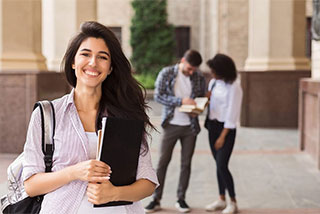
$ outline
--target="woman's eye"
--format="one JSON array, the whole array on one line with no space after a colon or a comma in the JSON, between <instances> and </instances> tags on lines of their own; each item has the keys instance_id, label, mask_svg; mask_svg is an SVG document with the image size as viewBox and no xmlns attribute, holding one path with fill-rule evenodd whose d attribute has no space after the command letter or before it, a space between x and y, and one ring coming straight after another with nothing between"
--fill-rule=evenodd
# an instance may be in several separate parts
<instances>
[{"instance_id":1,"label":"woman's eye","mask_svg":"<svg viewBox=\"0 0 320 214\"><path fill-rule=\"evenodd\" d=\"M81 53L80 55L88 57L90 55L87 53Z\"/></svg>"},{"instance_id":2,"label":"woman's eye","mask_svg":"<svg viewBox=\"0 0 320 214\"><path fill-rule=\"evenodd\" d=\"M108 58L104 56L99 56L99 58L104 60L108 60Z\"/></svg>"}]
</instances>

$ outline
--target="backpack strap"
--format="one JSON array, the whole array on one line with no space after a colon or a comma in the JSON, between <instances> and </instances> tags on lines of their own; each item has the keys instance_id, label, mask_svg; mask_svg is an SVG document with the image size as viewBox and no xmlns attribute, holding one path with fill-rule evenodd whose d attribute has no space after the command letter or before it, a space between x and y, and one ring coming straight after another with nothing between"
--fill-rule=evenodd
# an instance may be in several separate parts
<instances>
[{"instance_id":1,"label":"backpack strap","mask_svg":"<svg viewBox=\"0 0 320 214\"><path fill-rule=\"evenodd\" d=\"M55 113L54 108L52 102L48 101L44 100L46 101L39 101L35 104L34 109L38 107L38 105L40 110L41 116L42 136L42 149L44 156L45 168L45 172L51 172L53 159L52 161L52 159L54 150L54 144L55 124Z\"/></svg>"},{"instance_id":2,"label":"backpack strap","mask_svg":"<svg viewBox=\"0 0 320 214\"><path fill-rule=\"evenodd\" d=\"M210 100L207 108L207 118L209 118L210 108ZM214 88L216 84L216 80L215 80L212 85L210 90L211 92L212 95L213 88Z\"/></svg>"}]
</instances>

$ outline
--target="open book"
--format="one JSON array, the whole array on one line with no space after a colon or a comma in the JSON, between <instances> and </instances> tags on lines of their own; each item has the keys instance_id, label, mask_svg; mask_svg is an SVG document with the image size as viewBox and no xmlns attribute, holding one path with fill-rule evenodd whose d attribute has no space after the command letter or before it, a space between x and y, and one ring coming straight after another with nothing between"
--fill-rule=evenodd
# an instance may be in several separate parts
<instances>
[{"instance_id":1,"label":"open book","mask_svg":"<svg viewBox=\"0 0 320 214\"><path fill-rule=\"evenodd\" d=\"M139 120L133 120L123 119L111 117L103 117L102 122L102 129L98 133L97 159L102 161L108 164L111 168L112 172L110 176L110 181L113 185L118 186L130 185L136 181L136 176L141 144L144 130L144 122ZM104 204L98 205L94 205L94 207L114 206L118 206L123 205L132 204L132 202L126 201L115 201Z\"/></svg>"},{"instance_id":2,"label":"open book","mask_svg":"<svg viewBox=\"0 0 320 214\"><path fill-rule=\"evenodd\" d=\"M209 101L207 97L198 97L193 100L196 102L196 105L181 105L179 109L180 112L193 113L199 114L202 113L208 104L208 100Z\"/></svg>"}]
</instances>

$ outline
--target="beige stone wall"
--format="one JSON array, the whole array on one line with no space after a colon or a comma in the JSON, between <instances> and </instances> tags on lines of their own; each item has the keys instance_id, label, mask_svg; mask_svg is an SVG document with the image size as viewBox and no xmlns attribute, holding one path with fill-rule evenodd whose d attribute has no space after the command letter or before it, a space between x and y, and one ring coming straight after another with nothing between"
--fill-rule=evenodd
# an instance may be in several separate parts
<instances>
[{"instance_id":1,"label":"beige stone wall","mask_svg":"<svg viewBox=\"0 0 320 214\"><path fill-rule=\"evenodd\" d=\"M219 33L218 52L227 54L231 56L234 60L239 71L243 69L248 53L248 0L220 0L219 3Z\"/></svg>"},{"instance_id":2,"label":"beige stone wall","mask_svg":"<svg viewBox=\"0 0 320 214\"><path fill-rule=\"evenodd\" d=\"M97 20L103 24L104 24L109 27L121 27L122 29L122 47L126 56L130 58L132 51L130 44L130 31L131 19L133 15L134 12L131 5L131 0L120 0L122 1L116 0L97 0Z\"/></svg>"},{"instance_id":3,"label":"beige stone wall","mask_svg":"<svg viewBox=\"0 0 320 214\"><path fill-rule=\"evenodd\" d=\"M191 30L190 40L190 46L192 49L199 50L200 48L200 11L201 7L200 6L203 1L195 0L169 0L167 5L168 9L168 21L175 26L189 26Z\"/></svg>"},{"instance_id":4,"label":"beige stone wall","mask_svg":"<svg viewBox=\"0 0 320 214\"><path fill-rule=\"evenodd\" d=\"M212 2L217 0L169 0L167 5L168 15L168 22L176 26L189 26L191 30L190 41L190 47L200 51L202 55L209 56L213 54L210 50L204 50L203 46L204 47L208 47L207 43L203 40L207 37L211 37L212 30L206 33L205 26L201 32L201 21L207 21L206 25L210 25L210 23L213 23L209 17L211 13L209 9L205 7L209 5L212 9L214 4ZM97 20L107 26L122 27L122 46L125 53L127 57L131 57L132 51L130 44L130 28L132 16L135 14L131 6L131 0L107 0L97 0ZM207 11L207 16L202 16L201 9L205 8ZM205 32L206 36L202 34ZM202 40L204 42L201 44Z\"/></svg>"}]
</instances>

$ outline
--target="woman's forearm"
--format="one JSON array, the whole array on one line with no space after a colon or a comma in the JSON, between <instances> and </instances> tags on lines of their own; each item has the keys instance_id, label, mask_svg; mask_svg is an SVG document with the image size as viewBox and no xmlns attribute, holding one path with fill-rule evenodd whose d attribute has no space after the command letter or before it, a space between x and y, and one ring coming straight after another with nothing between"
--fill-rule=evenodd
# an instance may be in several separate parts
<instances>
[{"instance_id":1,"label":"woman's forearm","mask_svg":"<svg viewBox=\"0 0 320 214\"><path fill-rule=\"evenodd\" d=\"M224 128L221 133L220 136L220 138L221 136L224 140L227 135L230 129L226 128Z\"/></svg>"},{"instance_id":2,"label":"woman's forearm","mask_svg":"<svg viewBox=\"0 0 320 214\"><path fill-rule=\"evenodd\" d=\"M72 170L72 166L71 166L55 172L43 173L38 173L34 175L33 175L24 182L24 186L27 194L31 197L48 193L64 185L70 183L73 179L74 181Z\"/></svg>"},{"instance_id":3,"label":"woman's forearm","mask_svg":"<svg viewBox=\"0 0 320 214\"><path fill-rule=\"evenodd\" d=\"M140 179L131 185L125 186L117 187L117 201L121 200L122 201L134 201L132 202L138 201L146 197L150 196L154 192L156 185L150 181L145 179Z\"/></svg>"}]
</instances>

